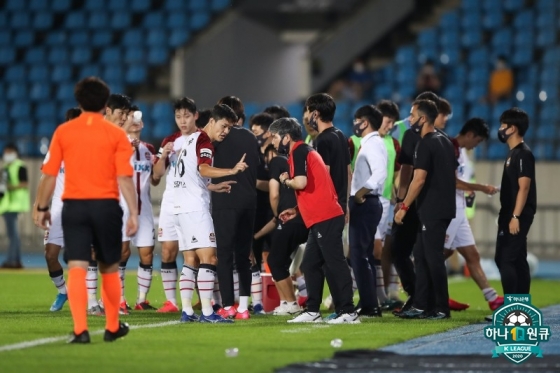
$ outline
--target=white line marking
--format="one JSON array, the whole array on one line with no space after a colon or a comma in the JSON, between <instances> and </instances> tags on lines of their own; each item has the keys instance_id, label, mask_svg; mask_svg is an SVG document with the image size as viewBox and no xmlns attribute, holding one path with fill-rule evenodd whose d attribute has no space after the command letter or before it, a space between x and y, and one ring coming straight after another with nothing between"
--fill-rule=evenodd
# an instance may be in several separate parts
<instances>
[{"instance_id":1,"label":"white line marking","mask_svg":"<svg viewBox=\"0 0 560 373\"><path fill-rule=\"evenodd\" d=\"M22 342L9 345L0 346L0 352L18 350L34 347L46 344L61 342L69 339L69 336L61 336L59 337L55 337L45 338ZM180 321L169 321L167 322L157 323L141 325L131 325L130 328L131 329L156 328L161 327L178 324ZM91 332L90 331L90 335L99 335L104 333L104 330L99 330Z\"/></svg>"}]
</instances>

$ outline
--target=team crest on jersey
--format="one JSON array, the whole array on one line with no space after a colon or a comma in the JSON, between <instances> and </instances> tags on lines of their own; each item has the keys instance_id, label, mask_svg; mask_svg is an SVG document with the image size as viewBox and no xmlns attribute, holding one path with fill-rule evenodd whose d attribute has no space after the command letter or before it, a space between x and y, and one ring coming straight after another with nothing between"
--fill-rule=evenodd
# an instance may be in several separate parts
<instances>
[{"instance_id":1,"label":"team crest on jersey","mask_svg":"<svg viewBox=\"0 0 560 373\"><path fill-rule=\"evenodd\" d=\"M145 155L146 160L151 161L152 157L152 154L150 152L146 152Z\"/></svg>"},{"instance_id":2,"label":"team crest on jersey","mask_svg":"<svg viewBox=\"0 0 560 373\"><path fill-rule=\"evenodd\" d=\"M511 157L507 159L506 163L506 167L509 167L511 159Z\"/></svg>"},{"instance_id":3,"label":"team crest on jersey","mask_svg":"<svg viewBox=\"0 0 560 373\"><path fill-rule=\"evenodd\" d=\"M192 143L194 139L192 138L191 138L188 143L188 145L192 145L190 144Z\"/></svg>"},{"instance_id":4,"label":"team crest on jersey","mask_svg":"<svg viewBox=\"0 0 560 373\"><path fill-rule=\"evenodd\" d=\"M215 233L211 233L210 232L209 237L210 242L216 242Z\"/></svg>"},{"instance_id":5,"label":"team crest on jersey","mask_svg":"<svg viewBox=\"0 0 560 373\"><path fill-rule=\"evenodd\" d=\"M207 148L204 148L200 150L200 157L203 158L212 158L212 150Z\"/></svg>"}]
</instances>

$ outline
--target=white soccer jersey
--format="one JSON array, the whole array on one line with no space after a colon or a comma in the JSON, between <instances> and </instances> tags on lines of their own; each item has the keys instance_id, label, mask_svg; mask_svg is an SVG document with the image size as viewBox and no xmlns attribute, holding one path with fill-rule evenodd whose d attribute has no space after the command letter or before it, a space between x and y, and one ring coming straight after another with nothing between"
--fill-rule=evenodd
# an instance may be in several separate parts
<instances>
[{"instance_id":1,"label":"white soccer jersey","mask_svg":"<svg viewBox=\"0 0 560 373\"><path fill-rule=\"evenodd\" d=\"M133 180L137 196L138 213L141 215L153 216L153 212L150 194L152 168L155 149L151 144L140 142L134 152L132 160L134 171Z\"/></svg>"},{"instance_id":2,"label":"white soccer jersey","mask_svg":"<svg viewBox=\"0 0 560 373\"><path fill-rule=\"evenodd\" d=\"M62 209L62 200L61 198L64 190L65 170L64 166L64 162L61 162L61 164L58 175L57 175L55 187L52 199L51 206L51 211L57 209Z\"/></svg>"},{"instance_id":3,"label":"white soccer jersey","mask_svg":"<svg viewBox=\"0 0 560 373\"><path fill-rule=\"evenodd\" d=\"M177 157L179 153L185 138L180 132L176 132L176 133L164 139L160 148L156 156L159 159L161 159L163 148L168 142L173 142L173 150L165 161L168 163L168 168L167 172L165 189L162 197L161 208L161 212L167 212L171 214L173 213L173 203L174 191L173 178L177 161Z\"/></svg>"},{"instance_id":4,"label":"white soccer jersey","mask_svg":"<svg viewBox=\"0 0 560 373\"><path fill-rule=\"evenodd\" d=\"M213 156L214 150L210 139L206 133L202 131L198 131L186 137L177 159L177 163L173 177L174 188L173 209L174 214L202 211L209 211L210 207L210 192L207 187L211 179L201 177L198 169L199 165L204 164L212 165Z\"/></svg>"},{"instance_id":5,"label":"white soccer jersey","mask_svg":"<svg viewBox=\"0 0 560 373\"><path fill-rule=\"evenodd\" d=\"M459 148L459 155L458 160L457 177L461 180L469 183L472 178L473 174L473 170L472 163L469 158L467 152L465 148ZM465 195L463 190L456 189L456 205L457 209L462 209L466 208Z\"/></svg>"}]
</instances>

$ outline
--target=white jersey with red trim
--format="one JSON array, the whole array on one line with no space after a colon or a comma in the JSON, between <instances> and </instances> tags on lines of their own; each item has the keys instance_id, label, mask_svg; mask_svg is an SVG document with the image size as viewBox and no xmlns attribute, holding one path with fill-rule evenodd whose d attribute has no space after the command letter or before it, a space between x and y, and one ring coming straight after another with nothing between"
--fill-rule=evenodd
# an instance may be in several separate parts
<instances>
[{"instance_id":1,"label":"white jersey with red trim","mask_svg":"<svg viewBox=\"0 0 560 373\"><path fill-rule=\"evenodd\" d=\"M153 216L153 212L150 193L152 169L153 165L153 161L155 154L155 150L152 145L144 142L140 142L134 152L132 158L134 173L133 180L137 196L138 215L142 215Z\"/></svg>"},{"instance_id":2,"label":"white jersey with red trim","mask_svg":"<svg viewBox=\"0 0 560 373\"><path fill-rule=\"evenodd\" d=\"M64 191L65 173L64 162L62 162L60 167L59 172L56 178L56 182L51 204L51 211L54 210L62 209L63 202L61 198Z\"/></svg>"},{"instance_id":3,"label":"white jersey with red trim","mask_svg":"<svg viewBox=\"0 0 560 373\"><path fill-rule=\"evenodd\" d=\"M459 148L459 156L457 160L459 164L457 170L457 175L458 179L466 182L470 182L473 176L473 170L472 163L469 158L467 152L465 148ZM462 209L466 208L465 194L463 190L456 189L456 205L457 209Z\"/></svg>"},{"instance_id":4,"label":"white jersey with red trim","mask_svg":"<svg viewBox=\"0 0 560 373\"><path fill-rule=\"evenodd\" d=\"M202 177L199 172L199 166L203 164L212 165L214 149L210 139L206 133L202 131L198 131L186 137L179 154L173 178L174 188L174 206L173 213L176 214L201 211L209 211L210 207L210 192L207 187L210 182L210 179Z\"/></svg>"},{"instance_id":5,"label":"white jersey with red trim","mask_svg":"<svg viewBox=\"0 0 560 373\"><path fill-rule=\"evenodd\" d=\"M167 159L165 160L167 169L165 189L162 198L161 207L161 211L167 212L172 214L174 205L173 203L174 193L173 175L174 175L177 162L177 157L181 149L183 143L186 137L184 136L179 131L167 137L163 140L160 148L156 156L160 161L163 152L163 148L168 142L173 142L173 151L169 154Z\"/></svg>"}]
</instances>

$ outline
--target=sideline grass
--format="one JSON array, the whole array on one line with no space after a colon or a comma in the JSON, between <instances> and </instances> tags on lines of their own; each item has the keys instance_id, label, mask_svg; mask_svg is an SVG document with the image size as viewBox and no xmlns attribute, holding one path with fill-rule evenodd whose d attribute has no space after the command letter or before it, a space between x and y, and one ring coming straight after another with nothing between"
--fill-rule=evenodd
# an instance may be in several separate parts
<instances>
[{"instance_id":1,"label":"sideline grass","mask_svg":"<svg viewBox=\"0 0 560 373\"><path fill-rule=\"evenodd\" d=\"M336 337L343 340L342 349L375 348L481 321L490 312L480 292L472 280L453 280L450 284L450 293L454 299L472 304L468 311L452 314L452 319L441 321L408 321L398 319L389 314L380 319L365 320L359 325L291 325L286 323L287 317L262 316L228 325L179 324L155 328L134 330L124 339L111 344L102 342L102 335L94 335L90 346L76 346L58 342L16 351L0 352L0 372L29 372L35 370L43 372L93 372L118 371L157 372L175 369L183 369L193 373L200 372L271 372L274 368L298 361L308 361L332 356L333 350L329 342ZM65 336L71 329L71 321L67 304L62 312L50 313L48 309L55 295L55 291L46 273L31 272L0 272L0 283L2 287L2 305L0 309L0 346L43 338ZM558 281L535 280L532 285L533 303L539 307L560 303L560 293L549 290L560 285ZM154 312L134 312L122 318L132 325L142 325L177 320L178 314L158 314ZM160 277L155 277L149 299L158 307L164 300ZM131 273L127 275L127 297L132 304L136 290L135 274ZM105 319L91 316L88 320L91 331L103 329ZM225 348L239 348L238 358L225 357ZM493 286L501 290L499 283L493 282Z\"/></svg>"}]
</instances>

